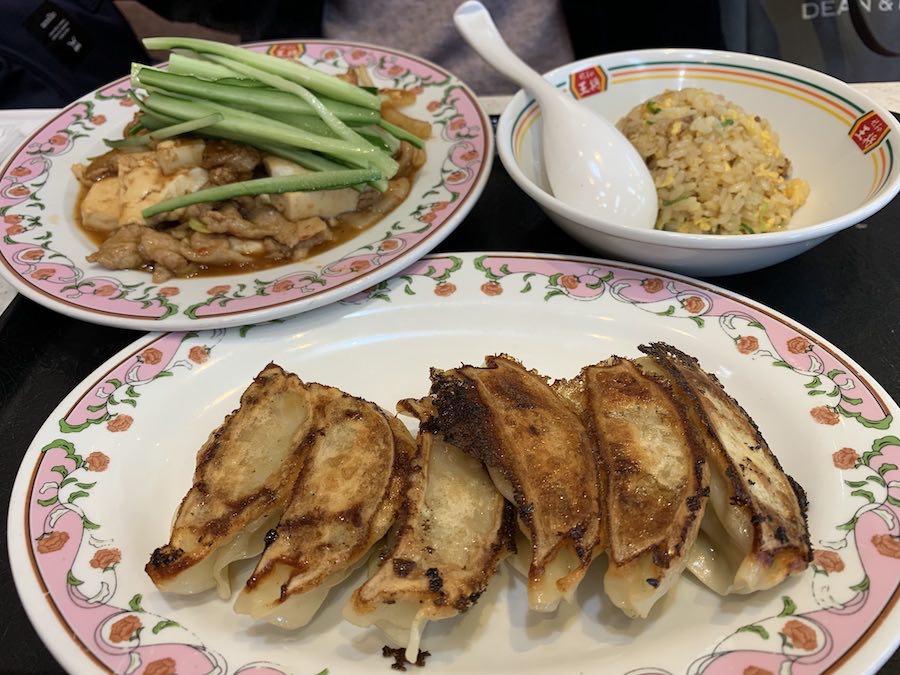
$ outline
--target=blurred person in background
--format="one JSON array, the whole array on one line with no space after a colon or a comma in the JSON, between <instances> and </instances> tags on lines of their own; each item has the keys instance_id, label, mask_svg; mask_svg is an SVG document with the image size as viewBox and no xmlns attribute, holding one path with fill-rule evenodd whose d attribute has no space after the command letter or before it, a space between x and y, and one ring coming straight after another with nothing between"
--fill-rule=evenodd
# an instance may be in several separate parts
<instances>
[{"instance_id":1,"label":"blurred person in background","mask_svg":"<svg viewBox=\"0 0 900 675\"><path fill-rule=\"evenodd\" d=\"M292 38L325 38L378 44L413 53L447 67L481 95L511 94L516 88L498 75L466 45L453 27L452 14L460 0L333 0L294 2L215 0L4 0L0 5L0 108L58 107L129 71L131 61L151 62L139 39L151 35L188 35L233 43ZM775 57L811 67L850 82L900 80L900 0L696 0L691 3L613 3L578 0L483 0L510 46L539 72L599 53L663 46L723 49Z\"/></svg>"}]
</instances>

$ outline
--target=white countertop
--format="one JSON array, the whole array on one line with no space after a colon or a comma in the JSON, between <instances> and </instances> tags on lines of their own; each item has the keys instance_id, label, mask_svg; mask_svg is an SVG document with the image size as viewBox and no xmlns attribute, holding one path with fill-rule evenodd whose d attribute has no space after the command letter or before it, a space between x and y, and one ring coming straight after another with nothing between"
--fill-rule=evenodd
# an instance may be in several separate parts
<instances>
[{"instance_id":1,"label":"white countertop","mask_svg":"<svg viewBox=\"0 0 900 675\"><path fill-rule=\"evenodd\" d=\"M51 109L32 109L28 110L0 110L0 164L5 162L7 158L31 132L57 111ZM877 83L860 83L852 85L862 93L870 97L889 110L900 112L900 82L881 82ZM493 96L480 99L488 115L499 115L510 98L505 96ZM0 314L8 307L15 295L15 289L0 277Z\"/></svg>"}]
</instances>

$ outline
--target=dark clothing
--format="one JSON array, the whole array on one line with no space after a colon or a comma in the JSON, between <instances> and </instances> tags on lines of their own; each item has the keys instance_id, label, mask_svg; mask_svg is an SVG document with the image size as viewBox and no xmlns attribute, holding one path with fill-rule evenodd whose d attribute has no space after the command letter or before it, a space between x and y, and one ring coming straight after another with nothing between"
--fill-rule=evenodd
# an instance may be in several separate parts
<instances>
[{"instance_id":1,"label":"dark clothing","mask_svg":"<svg viewBox=\"0 0 900 675\"><path fill-rule=\"evenodd\" d=\"M663 2L649 3L560 0L576 59L621 50L673 46L723 49L775 57L812 67L850 82L900 80L900 57L889 55L900 51L900 15L883 9L887 4L869 0L795 0L697 0L687 3ZM60 107L103 84L127 73L131 62L150 60L111 0L1 0L0 9L0 108ZM243 42L266 39L318 37L322 36L324 0L299 0L295 2L227 0L145 0L145 6L169 20L195 23L239 35ZM404 50L403 37L399 30L395 40L386 34L378 43ZM453 32L451 17L435 18ZM369 0L370 11L378 11L377 4Z\"/></svg>"},{"instance_id":2,"label":"dark clothing","mask_svg":"<svg viewBox=\"0 0 900 675\"><path fill-rule=\"evenodd\" d=\"M105 83L127 74L131 61L146 61L148 57L122 16L110 2L103 0L3 0L0 5L0 108L58 107L64 105Z\"/></svg>"},{"instance_id":3,"label":"dark clothing","mask_svg":"<svg viewBox=\"0 0 900 675\"><path fill-rule=\"evenodd\" d=\"M591 2L584 0L561 0L576 58L585 58L599 54L638 49L664 47L694 47L726 49L724 38L721 31L719 0L695 0L691 2L663 2L651 3L629 2ZM734 0L723 0L726 4Z\"/></svg>"},{"instance_id":4,"label":"dark clothing","mask_svg":"<svg viewBox=\"0 0 900 675\"><path fill-rule=\"evenodd\" d=\"M895 4L873 0L695 0L691 2L636 3L632 2L589 2L585 0L562 0L576 57L583 58L602 53L653 47L694 47L726 50L772 57L810 67L849 82L900 81L900 57L890 54L900 52L900 15Z\"/></svg>"},{"instance_id":5,"label":"dark clothing","mask_svg":"<svg viewBox=\"0 0 900 675\"><path fill-rule=\"evenodd\" d=\"M324 4L323 0L264 1L226 0L144 0L142 4L170 21L196 23L206 27L239 35L242 42L276 39L321 37L322 16Z\"/></svg>"}]
</instances>

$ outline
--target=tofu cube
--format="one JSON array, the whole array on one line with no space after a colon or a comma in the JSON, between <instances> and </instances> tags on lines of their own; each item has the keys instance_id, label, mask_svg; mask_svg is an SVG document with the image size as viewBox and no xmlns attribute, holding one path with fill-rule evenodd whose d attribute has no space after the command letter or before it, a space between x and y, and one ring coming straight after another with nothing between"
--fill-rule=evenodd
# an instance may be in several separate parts
<instances>
[{"instance_id":1,"label":"tofu cube","mask_svg":"<svg viewBox=\"0 0 900 675\"><path fill-rule=\"evenodd\" d=\"M141 214L142 210L162 201L196 191L206 184L209 175L203 168L195 167L187 170L183 169L170 176L164 175L157 160L156 152L125 153L119 160L119 173L121 210L119 220L119 225L136 224L148 224ZM169 217L164 214L156 219Z\"/></svg>"},{"instance_id":2,"label":"tofu cube","mask_svg":"<svg viewBox=\"0 0 900 675\"><path fill-rule=\"evenodd\" d=\"M356 209L360 193L352 188L342 188L340 189L285 193L271 196L271 202L288 220L298 221L313 217L327 219ZM304 174L311 172L293 162L274 156L265 156L263 161L270 176L284 176Z\"/></svg>"},{"instance_id":3,"label":"tofu cube","mask_svg":"<svg viewBox=\"0 0 900 675\"><path fill-rule=\"evenodd\" d=\"M119 228L120 207L119 196L119 179L114 176L100 180L92 185L82 200L80 207L81 224L87 229L105 232L110 232Z\"/></svg>"},{"instance_id":4,"label":"tofu cube","mask_svg":"<svg viewBox=\"0 0 900 675\"><path fill-rule=\"evenodd\" d=\"M156 149L156 158L162 173L166 175L171 175L181 170L186 170L201 166L205 144L201 139L177 139L175 140L166 140L159 143Z\"/></svg>"}]
</instances>

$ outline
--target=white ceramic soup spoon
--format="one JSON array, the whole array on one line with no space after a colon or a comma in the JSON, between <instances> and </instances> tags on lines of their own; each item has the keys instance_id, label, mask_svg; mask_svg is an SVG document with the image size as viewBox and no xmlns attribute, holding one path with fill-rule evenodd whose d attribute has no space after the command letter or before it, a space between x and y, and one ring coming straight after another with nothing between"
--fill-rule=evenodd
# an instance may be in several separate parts
<instances>
[{"instance_id":1,"label":"white ceramic soup spoon","mask_svg":"<svg viewBox=\"0 0 900 675\"><path fill-rule=\"evenodd\" d=\"M486 8L479 2L471 0L460 5L453 15L457 29L478 54L499 72L528 91L539 102L542 118L543 161L553 193L561 201L578 210L611 224L650 229L654 227L658 210L657 191L646 165L632 144L607 120L581 105L547 81L515 55L504 41Z\"/></svg>"}]
</instances>

